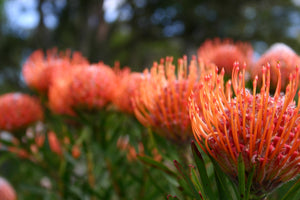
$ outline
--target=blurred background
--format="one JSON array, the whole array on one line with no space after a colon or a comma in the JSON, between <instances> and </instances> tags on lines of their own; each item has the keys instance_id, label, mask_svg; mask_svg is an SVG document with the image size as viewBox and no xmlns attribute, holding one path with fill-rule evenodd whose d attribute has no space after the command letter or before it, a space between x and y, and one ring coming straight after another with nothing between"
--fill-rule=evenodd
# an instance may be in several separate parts
<instances>
[{"instance_id":1,"label":"blurred background","mask_svg":"<svg viewBox=\"0 0 300 200\"><path fill-rule=\"evenodd\" d=\"M107 65L113 65L115 60L119 60L122 66L129 66L135 71L142 71L143 68L151 66L152 62L168 55L179 57L185 54L190 55L195 54L198 47L203 43L205 39L217 37L224 38L228 37L236 40L249 41L254 47L256 56L260 55L271 45L276 42L284 42L298 53L300 52L300 0L246 0L242 1L236 0L162 0L55 0L0 0L0 93L16 90L25 91L26 87L20 74L22 64L35 49L47 49L55 47L61 50L68 49L79 51L92 62L104 61Z\"/></svg>"}]
</instances>

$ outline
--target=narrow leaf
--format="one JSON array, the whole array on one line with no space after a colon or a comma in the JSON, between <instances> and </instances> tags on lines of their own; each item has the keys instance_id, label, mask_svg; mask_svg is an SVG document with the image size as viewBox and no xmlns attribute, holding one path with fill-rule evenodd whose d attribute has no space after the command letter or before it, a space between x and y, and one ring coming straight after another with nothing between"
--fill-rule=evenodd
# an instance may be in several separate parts
<instances>
[{"instance_id":1,"label":"narrow leaf","mask_svg":"<svg viewBox=\"0 0 300 200\"><path fill-rule=\"evenodd\" d=\"M215 195L212 190L211 184L209 179L203 158L196 145L194 142L195 141L192 141L191 146L194 158L195 161L197 166L202 184L204 191L205 195L209 198L207 199L216 199Z\"/></svg>"},{"instance_id":2,"label":"narrow leaf","mask_svg":"<svg viewBox=\"0 0 300 200\"><path fill-rule=\"evenodd\" d=\"M238 176L239 186L238 184L239 192L239 199L244 200L245 200L246 197L245 192L245 167L243 159L241 152L238 157Z\"/></svg>"},{"instance_id":3,"label":"narrow leaf","mask_svg":"<svg viewBox=\"0 0 300 200\"><path fill-rule=\"evenodd\" d=\"M189 186L193 193L193 196L198 200L202 200L202 199L199 193L196 189L189 177L183 170L181 165L177 162L179 161L174 160L174 164L178 171L182 176Z\"/></svg>"},{"instance_id":4,"label":"narrow leaf","mask_svg":"<svg viewBox=\"0 0 300 200\"><path fill-rule=\"evenodd\" d=\"M216 162L212 159L211 159L214 165L214 169L216 181L218 190L219 198L219 199L223 200L233 199L230 193L230 191L231 191L228 183L226 174L222 171Z\"/></svg>"},{"instance_id":5,"label":"narrow leaf","mask_svg":"<svg viewBox=\"0 0 300 200\"><path fill-rule=\"evenodd\" d=\"M300 178L299 178L296 183L292 186L282 199L283 200L289 200L294 198L297 193L300 189Z\"/></svg>"},{"instance_id":6,"label":"narrow leaf","mask_svg":"<svg viewBox=\"0 0 300 200\"><path fill-rule=\"evenodd\" d=\"M250 193L252 182L254 175L255 170L255 166L254 165L250 173L249 174L248 178L247 179L246 191L246 195L245 199L248 200L250 197Z\"/></svg>"},{"instance_id":7,"label":"narrow leaf","mask_svg":"<svg viewBox=\"0 0 300 200\"><path fill-rule=\"evenodd\" d=\"M168 195L167 198L167 200L178 200L180 199L176 196Z\"/></svg>"},{"instance_id":8,"label":"narrow leaf","mask_svg":"<svg viewBox=\"0 0 300 200\"><path fill-rule=\"evenodd\" d=\"M141 156L139 155L137 156L139 160L140 160L144 163L161 170L173 176L177 177L176 173L171 170L166 166L159 162L158 162L152 158L148 156Z\"/></svg>"}]
</instances>

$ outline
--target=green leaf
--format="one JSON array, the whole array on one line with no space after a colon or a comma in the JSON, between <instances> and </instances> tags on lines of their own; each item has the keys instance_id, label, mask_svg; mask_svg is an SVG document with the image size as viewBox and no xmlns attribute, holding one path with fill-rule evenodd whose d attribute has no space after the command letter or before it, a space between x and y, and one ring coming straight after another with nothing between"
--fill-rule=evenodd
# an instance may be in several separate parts
<instances>
[{"instance_id":1,"label":"green leaf","mask_svg":"<svg viewBox=\"0 0 300 200\"><path fill-rule=\"evenodd\" d=\"M14 154L6 151L3 151L5 152L0 151L1 153L0 162L0 166L4 165L2 164L8 161L7 160L11 159L14 155L12 155Z\"/></svg>"},{"instance_id":2,"label":"green leaf","mask_svg":"<svg viewBox=\"0 0 300 200\"><path fill-rule=\"evenodd\" d=\"M180 192L181 193L182 193L185 198L189 197L193 197L194 195L192 190L189 186L187 182L186 182L184 178L180 177L179 179L178 177L178 185L179 183L178 189Z\"/></svg>"},{"instance_id":3,"label":"green leaf","mask_svg":"<svg viewBox=\"0 0 300 200\"><path fill-rule=\"evenodd\" d=\"M168 195L167 198L167 200L178 200L180 199L176 196Z\"/></svg>"},{"instance_id":4,"label":"green leaf","mask_svg":"<svg viewBox=\"0 0 300 200\"><path fill-rule=\"evenodd\" d=\"M161 170L173 176L177 177L177 174L168 168L168 167L161 163L148 156L141 156L139 155L137 156L139 160L140 160L144 163Z\"/></svg>"},{"instance_id":5,"label":"green leaf","mask_svg":"<svg viewBox=\"0 0 300 200\"><path fill-rule=\"evenodd\" d=\"M239 186L238 184L239 192L239 199L244 200L246 199L245 184L245 166L241 152L238 157L238 178Z\"/></svg>"},{"instance_id":6,"label":"green leaf","mask_svg":"<svg viewBox=\"0 0 300 200\"><path fill-rule=\"evenodd\" d=\"M196 186L197 190L200 190L202 194L203 192L204 194L203 190L203 187L201 186L203 186L199 180L198 182L198 177L196 171L196 167L192 166L190 166L191 179L194 185Z\"/></svg>"},{"instance_id":7,"label":"green leaf","mask_svg":"<svg viewBox=\"0 0 300 200\"><path fill-rule=\"evenodd\" d=\"M196 189L194 185L187 174L183 171L182 166L177 162L179 161L174 160L174 164L178 171L182 176L189 186L193 193L194 198L196 198L198 200L202 200L202 198L199 193Z\"/></svg>"},{"instance_id":8,"label":"green leaf","mask_svg":"<svg viewBox=\"0 0 300 200\"><path fill-rule=\"evenodd\" d=\"M218 190L219 198L224 200L233 199L233 198L230 192L232 188L230 188L230 185L232 186L232 183L228 185L228 179L226 175L220 168L218 164L215 160L211 159L213 163L214 167L215 176Z\"/></svg>"},{"instance_id":9,"label":"green leaf","mask_svg":"<svg viewBox=\"0 0 300 200\"><path fill-rule=\"evenodd\" d=\"M254 175L255 170L255 166L254 165L250 173L249 174L248 179L247 177L246 192L246 198L244 199L248 200L250 198L250 194L252 182Z\"/></svg>"},{"instance_id":10,"label":"green leaf","mask_svg":"<svg viewBox=\"0 0 300 200\"><path fill-rule=\"evenodd\" d=\"M212 190L211 184L210 182L203 158L196 145L194 142L195 141L192 141L191 146L194 158L195 161L199 172L201 181L205 195L209 198L207 199L216 199L216 197Z\"/></svg>"},{"instance_id":11,"label":"green leaf","mask_svg":"<svg viewBox=\"0 0 300 200\"><path fill-rule=\"evenodd\" d=\"M300 178L299 178L296 183L292 186L282 199L283 200L289 200L294 198L297 193L300 189Z\"/></svg>"}]
</instances>

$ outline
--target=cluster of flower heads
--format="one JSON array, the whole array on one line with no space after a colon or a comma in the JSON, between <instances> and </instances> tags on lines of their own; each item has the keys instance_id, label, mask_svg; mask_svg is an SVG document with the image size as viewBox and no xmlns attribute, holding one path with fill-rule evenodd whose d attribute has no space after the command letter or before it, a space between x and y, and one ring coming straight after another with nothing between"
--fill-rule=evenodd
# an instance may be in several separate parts
<instances>
[{"instance_id":1,"label":"cluster of flower heads","mask_svg":"<svg viewBox=\"0 0 300 200\"><path fill-rule=\"evenodd\" d=\"M139 79L140 73L131 73L128 67L123 70L112 68L102 62L91 64L78 52L71 53L71 51L59 52L55 49L51 49L45 54L40 50L33 52L24 65L22 70L24 79L27 85L39 93L42 100L47 99L43 104L49 108L54 114L75 115L77 111L92 111L107 108L110 102L114 102L115 107L123 112L133 113L132 104L129 97L131 96L136 86L135 82ZM43 147L46 136L51 150L60 157L65 149L71 149L72 155L76 158L80 156L80 145L69 146L71 145L63 138L58 137L58 134L50 130L46 135L45 130L36 135L36 131L31 131L27 128L39 121L43 121L44 117L43 109L40 101L36 98L25 94L17 93L8 93L0 96L0 131L4 130L13 133L13 145L7 147L7 150L23 158L31 159L31 153L36 153ZM35 144L30 146L30 149L23 149L19 144L28 136L16 134L25 131L34 133L35 140Z\"/></svg>"},{"instance_id":2,"label":"cluster of flower heads","mask_svg":"<svg viewBox=\"0 0 300 200\"><path fill-rule=\"evenodd\" d=\"M205 42L198 52L198 61L193 57L188 71L186 57L179 59L177 69L172 63L173 59L168 57L159 63L154 63L150 71L145 70L139 87L133 99L135 115L142 124L151 128L161 135L177 143L183 144L190 139L191 131L204 151L211 155L220 165L224 171L237 180L237 158L241 154L246 166L246 176L254 169L254 181L251 189L254 194L259 195L267 193L297 176L300 171L300 142L299 138L300 128L300 117L299 112L300 104L296 105L293 99L298 88L299 73L298 72L299 56L284 44L278 44L272 47L256 63L252 59L252 49L250 45L242 43L235 44L229 40L221 41L217 39ZM253 93L246 88L246 77L250 73L253 77ZM224 82L224 77L226 70L232 74L232 81ZM257 86L261 86L260 93L256 94ZM239 71L239 62L242 63L242 72ZM269 93L275 88L274 97ZM223 70L218 75L218 68ZM190 117L186 116L189 110ZM234 93L230 90L233 86ZM192 131L189 129L192 124ZM257 73L256 77L252 73ZM285 94L280 92L285 90Z\"/></svg>"},{"instance_id":3,"label":"cluster of flower heads","mask_svg":"<svg viewBox=\"0 0 300 200\"><path fill-rule=\"evenodd\" d=\"M270 87L275 89L277 76L275 72L276 65L279 61L282 67L281 84L281 91L285 88L289 79L289 74L295 70L296 64L299 60L299 56L284 44L277 44L265 53L257 62L253 61L253 49L249 43L238 42L234 43L231 39L221 39L206 40L197 51L198 59L192 58L189 65L186 57L179 59L177 67L173 63L173 58L169 57L162 59L160 63L155 62L150 70L145 70L143 74L132 72L127 68L120 70L118 66L113 69L102 62L92 64L78 52L71 53L71 51L59 52L55 49L49 50L45 54L40 50L34 51L23 66L23 77L28 86L48 96L47 104L54 113L74 115L74 109L84 109L88 110L101 109L112 102L121 112L134 113L140 122L146 126L152 127L155 131L168 138L175 141L188 141L192 133L188 113L187 99L192 91L198 87L203 68L208 69L216 65L219 69L224 68L226 74L231 75L234 61L246 64L248 73L254 78L258 73L258 84L262 83L261 68L269 62L272 75L270 78ZM14 120L14 117L6 117L0 128L6 130L11 130L22 125L16 125L5 122L10 119ZM41 119L40 113L36 118ZM29 114L30 118L36 116Z\"/></svg>"},{"instance_id":4,"label":"cluster of flower heads","mask_svg":"<svg viewBox=\"0 0 300 200\"><path fill-rule=\"evenodd\" d=\"M23 70L23 75L26 82L30 88L33 88L40 92L44 92L48 95L49 107L54 113L73 115L75 114L74 109L87 109L85 110L101 109L110 102L114 102L118 109L131 113L133 112L131 102L129 97L134 90L137 84L136 83L140 75L139 73L131 73L129 69L119 70L115 70L102 62L91 64L78 52L74 52L73 54L69 51L59 53L55 50L49 50L46 55L41 50L37 50L32 54L24 65Z\"/></svg>"},{"instance_id":5,"label":"cluster of flower heads","mask_svg":"<svg viewBox=\"0 0 300 200\"><path fill-rule=\"evenodd\" d=\"M282 43L277 43L271 46L258 60L254 60L253 55L253 50L252 46L248 43L244 42L234 42L229 39L219 40L221 39L217 38L212 40L208 40L203 43L198 50L197 54L199 58L203 60L205 64L212 63L214 64L220 69L224 68L226 76L231 77L234 62L245 63L247 67L246 71L250 74L253 80L258 75L258 84L260 84L262 79L261 72L263 67L270 63L271 73L271 81L270 86L272 90L276 88L277 81L276 68L278 62L281 66L281 90L284 91L289 81L289 75L295 71L296 67L300 60L300 58L291 48L286 45Z\"/></svg>"},{"instance_id":6,"label":"cluster of flower heads","mask_svg":"<svg viewBox=\"0 0 300 200\"><path fill-rule=\"evenodd\" d=\"M76 109L89 110L102 109L111 103L120 110L127 113L134 113L135 117L145 126L149 127L162 136L176 143L181 144L188 142L194 136L204 151L210 154L233 179L237 179L237 158L241 154L245 162L247 174L254 168L255 172L252 190L259 194L272 189L296 176L299 172L299 150L300 142L298 138L300 130L299 119L299 112L300 104L296 105L293 100L298 87L298 71L296 67L300 60L299 56L290 48L283 44L276 44L263 54L258 61L253 60L253 48L249 43L237 42L227 39L223 40L215 39L205 41L197 53L198 58L193 57L189 63L186 56L179 59L177 65L173 65L173 57L167 57L158 63L154 62L153 66L142 73L135 73L126 68L120 71L119 64L112 68L102 62L91 64L78 51L72 54L68 51L59 53L55 50L48 51L46 55L40 50L33 53L24 65L23 70L24 79L30 88L35 89L39 92L48 95L47 105L56 114L76 115ZM24 100L19 103L9 100L5 95L0 98L0 113L11 113L11 116L0 118L0 128L9 131L26 125L34 121L42 119L43 114L35 100L35 107ZM246 89L246 78L250 74L253 80L253 91ZM232 81L224 82L224 75L228 77L232 76ZM18 104L26 105L27 112L23 112L26 108L21 108ZM274 96L270 95L270 91L275 91ZM255 93L260 85L260 93ZM243 66L241 72L238 62ZM49 140L53 140L50 133ZM12 101L15 105L9 106ZM280 93L285 90L285 94Z\"/></svg>"}]
</instances>

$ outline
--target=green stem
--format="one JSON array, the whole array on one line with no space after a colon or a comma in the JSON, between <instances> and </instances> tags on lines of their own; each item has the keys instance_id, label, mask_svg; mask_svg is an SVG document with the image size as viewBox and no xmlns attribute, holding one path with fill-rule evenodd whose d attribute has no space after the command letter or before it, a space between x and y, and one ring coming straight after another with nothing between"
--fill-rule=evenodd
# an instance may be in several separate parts
<instances>
[{"instance_id":1,"label":"green stem","mask_svg":"<svg viewBox=\"0 0 300 200\"><path fill-rule=\"evenodd\" d=\"M112 184L115 191L121 200L122 196L122 192L119 185L118 184L118 183L115 179L114 175L114 171L111 163L106 157L105 159L106 165L109 173Z\"/></svg>"},{"instance_id":2,"label":"green stem","mask_svg":"<svg viewBox=\"0 0 300 200\"><path fill-rule=\"evenodd\" d=\"M181 162L183 164L184 168L187 168L188 167L191 162L192 164L191 158L192 160L191 155L191 154L189 146L184 144L185 145L177 145L176 143L178 151Z\"/></svg>"},{"instance_id":3,"label":"green stem","mask_svg":"<svg viewBox=\"0 0 300 200\"><path fill-rule=\"evenodd\" d=\"M90 188L94 188L95 184L95 178L93 174L93 166L94 168L93 161L93 155L89 148L86 149L88 150L86 155L87 157L87 165L88 175L88 179L89 185L92 187Z\"/></svg>"},{"instance_id":4,"label":"green stem","mask_svg":"<svg viewBox=\"0 0 300 200\"><path fill-rule=\"evenodd\" d=\"M95 186L95 179L93 171L94 168L93 155L90 144L90 136L92 135L88 135L88 139L87 139L85 144L86 152L86 159L87 171L88 179L88 183L91 189L94 190ZM96 200L95 196L93 194L91 197L91 200Z\"/></svg>"},{"instance_id":5,"label":"green stem","mask_svg":"<svg viewBox=\"0 0 300 200\"><path fill-rule=\"evenodd\" d=\"M62 197L66 197L66 186L63 180L64 180L65 173L66 169L66 164L67 164L65 159L62 159L60 158L59 176L61 180L60 182L59 180L59 186L60 192L62 196Z\"/></svg>"}]
</instances>

